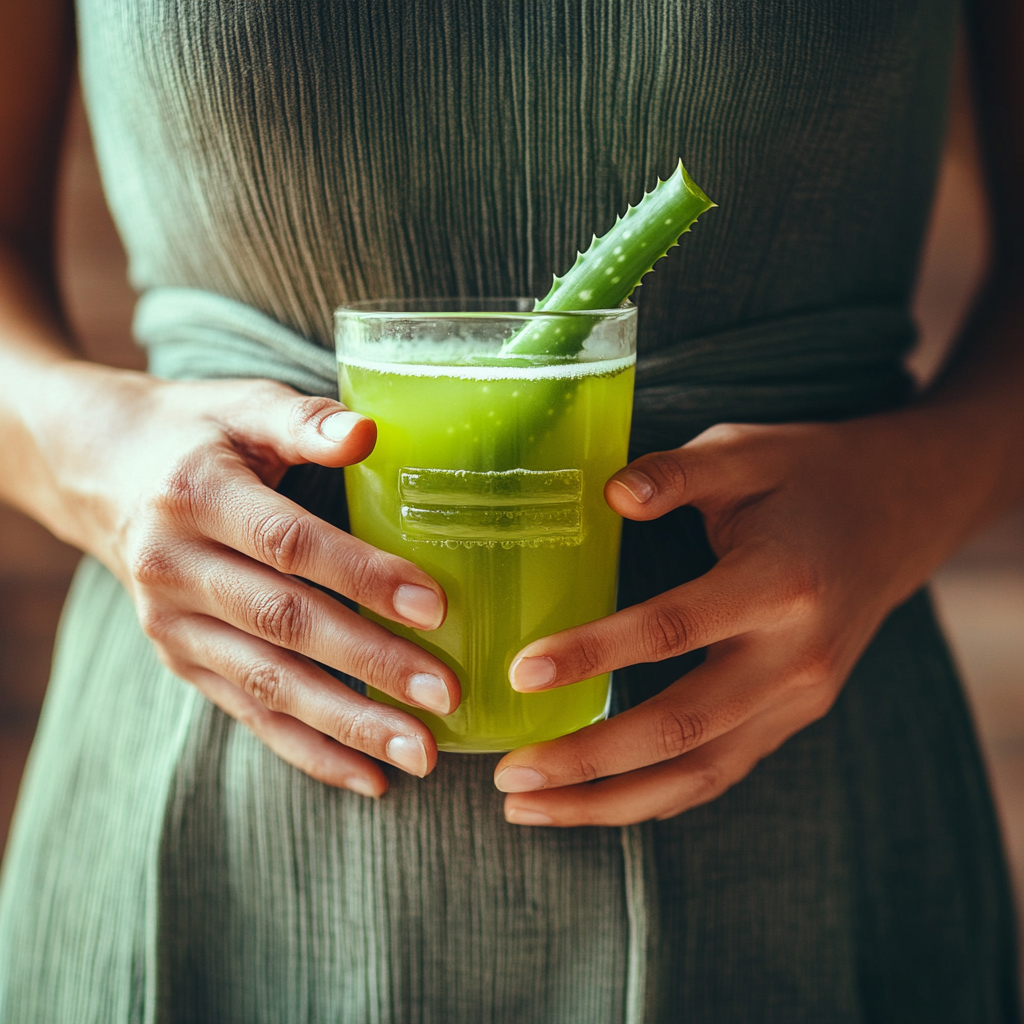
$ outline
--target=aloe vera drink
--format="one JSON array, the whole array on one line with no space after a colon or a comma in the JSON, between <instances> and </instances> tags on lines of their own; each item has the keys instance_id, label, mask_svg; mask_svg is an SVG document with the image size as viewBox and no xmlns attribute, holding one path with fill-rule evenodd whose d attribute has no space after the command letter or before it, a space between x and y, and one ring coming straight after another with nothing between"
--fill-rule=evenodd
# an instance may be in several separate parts
<instances>
[{"instance_id":1,"label":"aloe vera drink","mask_svg":"<svg viewBox=\"0 0 1024 1024\"><path fill-rule=\"evenodd\" d=\"M449 318L428 312L411 333L407 318L389 342L383 322L356 327L339 311L339 376L342 402L377 422L378 444L366 461L345 470L352 533L381 549L406 557L439 581L448 596L448 617L438 631L422 632L378 619L395 633L408 637L453 667L462 684L462 704L444 719L417 708L405 707L430 727L441 750L499 751L569 733L606 716L609 692L608 675L538 694L519 694L509 686L508 671L515 654L528 642L614 612L621 522L603 500L604 483L626 463L634 377L635 310L591 313L599 328L579 358L498 358L502 343L522 328L522 316ZM370 689L373 697L403 707L389 696Z\"/></svg>"}]
</instances>

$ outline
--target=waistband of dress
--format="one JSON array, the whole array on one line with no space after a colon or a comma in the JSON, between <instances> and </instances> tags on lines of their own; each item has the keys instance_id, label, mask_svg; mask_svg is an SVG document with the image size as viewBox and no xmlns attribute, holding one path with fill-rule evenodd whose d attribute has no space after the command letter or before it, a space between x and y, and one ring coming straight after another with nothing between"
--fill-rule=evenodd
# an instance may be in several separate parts
<instances>
[{"instance_id":1,"label":"waistband of dress","mask_svg":"<svg viewBox=\"0 0 1024 1024\"><path fill-rule=\"evenodd\" d=\"M900 405L912 394L912 382L903 362L916 334L905 304L876 302L836 306L767 319L709 334L681 338L637 359L632 446L636 451L681 444L715 422L773 422L846 418ZM335 354L244 303L201 289L162 287L145 292L137 304L133 327L136 339L148 350L150 373L166 379L273 378L306 393L337 397L337 370Z\"/></svg>"}]
</instances>

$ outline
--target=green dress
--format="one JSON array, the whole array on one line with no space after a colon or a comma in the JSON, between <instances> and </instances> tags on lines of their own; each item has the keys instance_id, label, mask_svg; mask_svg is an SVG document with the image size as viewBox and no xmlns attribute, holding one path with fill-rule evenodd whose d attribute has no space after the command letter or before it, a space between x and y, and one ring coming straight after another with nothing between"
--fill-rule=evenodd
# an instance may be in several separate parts
<instances>
[{"instance_id":1,"label":"green dress","mask_svg":"<svg viewBox=\"0 0 1024 1024\"><path fill-rule=\"evenodd\" d=\"M953 0L78 0L83 80L105 183L142 298L136 327L156 373L174 377L274 376L309 392L331 389L331 308L346 298L424 295L532 295L680 156L719 205L643 285L634 450L677 446L714 421L838 418L890 407L910 394L901 360L914 335L906 309L936 174L957 9ZM377 803L323 786L292 769L159 664L120 585L98 563L84 560L65 611L47 703L19 806L0 893L0 1020L5 1024L131 1022L350 1022L354 1024L660 1024L664 1022L1007 1022L1017 1020L1013 915L990 797L959 685L924 593L890 615L830 715L796 736L721 799L674 819L624 828L534 829L506 825L491 777L495 757L444 755L425 781L391 771L391 792ZM620 600L629 604L704 572L712 559L698 516L685 509L653 524L626 525ZM340 473L306 468L287 477L283 488L323 517L345 523ZM694 657L619 673L619 703L642 701L694 663Z\"/></svg>"}]
</instances>

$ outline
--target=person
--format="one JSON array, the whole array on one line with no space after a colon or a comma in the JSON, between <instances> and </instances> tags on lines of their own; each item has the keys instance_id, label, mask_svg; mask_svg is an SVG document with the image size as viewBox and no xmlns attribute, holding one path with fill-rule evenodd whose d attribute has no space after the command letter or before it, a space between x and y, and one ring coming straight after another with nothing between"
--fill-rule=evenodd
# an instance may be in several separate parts
<instances>
[{"instance_id":1,"label":"person","mask_svg":"<svg viewBox=\"0 0 1024 1024\"><path fill-rule=\"evenodd\" d=\"M729 4L335 3L164 4L155 0L78 0L82 80L107 193L141 294L135 333L150 352L150 375L83 362L59 313L50 240L55 167L73 48L72 17L62 0L0 5L0 124L0 495L85 552L62 623L49 694L17 812L0 898L0 1021L182 1021L1016 1021L1014 918L992 808L964 703L922 585L968 535L1024 498L1022 309L1024 21L1013 0L979 0L967 11L997 239L995 269L957 355L928 393L913 399L901 359L914 338L907 308L939 155L958 6L952 0ZM573 252L680 157L719 205L643 284L633 461L607 483L606 500L626 521L618 613L529 645L511 669L511 685L529 692L615 669L621 714L570 736L496 757L441 755L420 721L358 692L360 679L411 704L447 712L461 699L456 676L432 655L357 614L350 602L426 631L443 621L446 594L426 573L347 534L340 469L372 450L374 423L339 406L331 389L331 307L357 297L540 293Z\"/></svg>"}]
</instances>

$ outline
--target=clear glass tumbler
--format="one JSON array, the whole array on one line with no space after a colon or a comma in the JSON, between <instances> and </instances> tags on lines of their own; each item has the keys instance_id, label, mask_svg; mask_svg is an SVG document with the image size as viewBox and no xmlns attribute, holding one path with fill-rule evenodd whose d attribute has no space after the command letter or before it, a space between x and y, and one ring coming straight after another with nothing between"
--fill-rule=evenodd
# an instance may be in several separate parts
<instances>
[{"instance_id":1,"label":"clear glass tumbler","mask_svg":"<svg viewBox=\"0 0 1024 1024\"><path fill-rule=\"evenodd\" d=\"M499 752L572 732L607 716L610 680L608 674L543 693L520 694L511 689L508 674L513 657L530 641L612 613L615 607L621 521L603 499L604 484L627 460L635 362L636 308L580 312L531 312L532 299L425 299L353 303L335 311L341 399L350 408L377 421L378 441L369 458L345 471L351 530L357 537L417 564L442 585L448 597L448 618L436 632L420 632L363 612L436 655L458 674L463 700L455 712L443 719L370 688L371 696L409 711L428 725L442 751ZM539 337L575 338L576 354L509 355L507 348L527 330Z\"/></svg>"}]
</instances>

